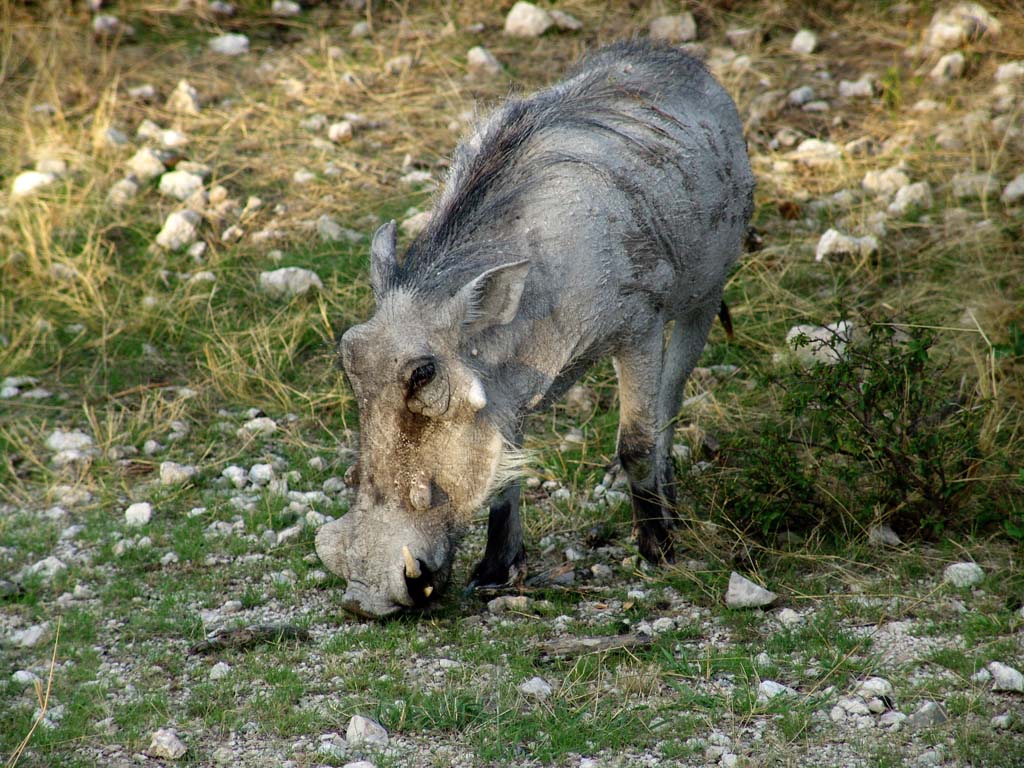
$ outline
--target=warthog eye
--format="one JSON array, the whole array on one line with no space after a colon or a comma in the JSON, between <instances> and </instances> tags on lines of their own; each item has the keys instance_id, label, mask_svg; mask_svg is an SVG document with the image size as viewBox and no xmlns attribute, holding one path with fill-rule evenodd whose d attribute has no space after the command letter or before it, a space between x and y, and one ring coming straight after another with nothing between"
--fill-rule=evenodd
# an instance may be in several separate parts
<instances>
[{"instance_id":1,"label":"warthog eye","mask_svg":"<svg viewBox=\"0 0 1024 768\"><path fill-rule=\"evenodd\" d=\"M436 374L436 364L431 360L418 365L409 376L407 388L407 392L409 396L413 395L424 386L432 381Z\"/></svg>"}]
</instances>

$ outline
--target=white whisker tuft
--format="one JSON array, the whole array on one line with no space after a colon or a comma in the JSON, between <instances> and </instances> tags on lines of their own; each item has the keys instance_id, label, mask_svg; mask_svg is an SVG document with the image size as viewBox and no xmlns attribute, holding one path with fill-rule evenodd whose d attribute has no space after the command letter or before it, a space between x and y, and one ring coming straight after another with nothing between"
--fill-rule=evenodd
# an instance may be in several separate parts
<instances>
[{"instance_id":1,"label":"white whisker tuft","mask_svg":"<svg viewBox=\"0 0 1024 768\"><path fill-rule=\"evenodd\" d=\"M533 452L524 450L515 446L509 442L503 440L501 454L498 460L492 483L492 494L526 475L528 467L532 462L534 458Z\"/></svg>"}]
</instances>

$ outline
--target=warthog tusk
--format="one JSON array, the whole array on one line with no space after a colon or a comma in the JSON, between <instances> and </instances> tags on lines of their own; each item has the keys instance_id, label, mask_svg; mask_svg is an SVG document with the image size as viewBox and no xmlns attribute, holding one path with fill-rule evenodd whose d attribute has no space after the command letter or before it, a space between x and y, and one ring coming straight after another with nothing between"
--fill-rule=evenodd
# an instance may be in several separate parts
<instances>
[{"instance_id":1,"label":"warthog tusk","mask_svg":"<svg viewBox=\"0 0 1024 768\"><path fill-rule=\"evenodd\" d=\"M407 578L414 579L418 579L422 575L417 561L416 561L407 545L403 545L402 549L402 553L405 565L405 574Z\"/></svg>"},{"instance_id":2,"label":"warthog tusk","mask_svg":"<svg viewBox=\"0 0 1024 768\"><path fill-rule=\"evenodd\" d=\"M434 589L432 585L427 585L424 589L424 596L429 598L432 593Z\"/></svg>"}]
</instances>

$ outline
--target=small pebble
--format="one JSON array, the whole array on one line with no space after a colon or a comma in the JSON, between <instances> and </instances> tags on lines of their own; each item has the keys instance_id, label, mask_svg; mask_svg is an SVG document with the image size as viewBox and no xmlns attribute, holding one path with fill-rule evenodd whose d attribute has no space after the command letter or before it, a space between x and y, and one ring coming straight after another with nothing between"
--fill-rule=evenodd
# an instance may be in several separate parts
<instances>
[{"instance_id":1,"label":"small pebble","mask_svg":"<svg viewBox=\"0 0 1024 768\"><path fill-rule=\"evenodd\" d=\"M139 502L131 505L125 510L124 517L127 524L134 527L140 527L149 523L152 517L152 507L150 503L146 502Z\"/></svg>"}]
</instances>

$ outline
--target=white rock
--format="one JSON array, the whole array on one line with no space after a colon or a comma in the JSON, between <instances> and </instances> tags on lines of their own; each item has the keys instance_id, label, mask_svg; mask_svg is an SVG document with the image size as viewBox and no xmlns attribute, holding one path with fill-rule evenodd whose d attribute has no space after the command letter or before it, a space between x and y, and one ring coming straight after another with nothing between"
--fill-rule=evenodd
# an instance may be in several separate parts
<instances>
[{"instance_id":1,"label":"white rock","mask_svg":"<svg viewBox=\"0 0 1024 768\"><path fill-rule=\"evenodd\" d=\"M530 607L532 603L531 599L522 595L503 595L490 600L487 604L488 611L495 615L503 614L508 612L523 613L530 611Z\"/></svg>"},{"instance_id":2,"label":"white rock","mask_svg":"<svg viewBox=\"0 0 1024 768\"><path fill-rule=\"evenodd\" d=\"M790 608L783 608L777 613L777 618L782 625L786 627L792 627L802 623L802 617L794 610Z\"/></svg>"},{"instance_id":3,"label":"white rock","mask_svg":"<svg viewBox=\"0 0 1024 768\"><path fill-rule=\"evenodd\" d=\"M63 159L55 157L41 157L35 164L35 170L42 173L47 173L59 178L65 176L67 172L67 162Z\"/></svg>"},{"instance_id":4,"label":"white rock","mask_svg":"<svg viewBox=\"0 0 1024 768\"><path fill-rule=\"evenodd\" d=\"M160 464L160 481L162 485L178 485L186 482L194 477L198 473L198 469L194 466L188 465L183 465L175 462L167 461Z\"/></svg>"},{"instance_id":5,"label":"white rock","mask_svg":"<svg viewBox=\"0 0 1024 768\"><path fill-rule=\"evenodd\" d=\"M198 237L197 227L201 220L200 215L192 210L173 211L167 218L163 227L156 237L156 244L169 251L178 251L192 244Z\"/></svg>"},{"instance_id":6,"label":"white rock","mask_svg":"<svg viewBox=\"0 0 1024 768\"><path fill-rule=\"evenodd\" d=\"M793 351L799 361L806 366L821 364L833 365L841 360L853 335L854 327L850 321L843 320L824 326L819 326L806 324L792 327L786 334L786 346ZM809 339L809 344L798 346L797 342L802 335Z\"/></svg>"},{"instance_id":7,"label":"white rock","mask_svg":"<svg viewBox=\"0 0 1024 768\"><path fill-rule=\"evenodd\" d=\"M126 509L124 515L126 523L130 526L137 527L143 526L150 522L152 515L152 507L150 503L146 502L139 502L131 505Z\"/></svg>"},{"instance_id":8,"label":"white rock","mask_svg":"<svg viewBox=\"0 0 1024 768\"><path fill-rule=\"evenodd\" d=\"M990 721L992 727L998 730L1006 730L1011 726L1013 719L1010 714L1003 714L1001 715L993 716Z\"/></svg>"},{"instance_id":9,"label":"white rock","mask_svg":"<svg viewBox=\"0 0 1024 768\"><path fill-rule=\"evenodd\" d=\"M295 183L301 185L312 183L316 178L316 174L309 170L304 168L300 168L294 172L292 178Z\"/></svg>"},{"instance_id":10,"label":"white rock","mask_svg":"<svg viewBox=\"0 0 1024 768\"><path fill-rule=\"evenodd\" d=\"M205 181L209 180L212 174L212 170L209 165L197 162L183 160L177 164L176 169L181 171L185 171L199 176Z\"/></svg>"},{"instance_id":11,"label":"white rock","mask_svg":"<svg viewBox=\"0 0 1024 768\"><path fill-rule=\"evenodd\" d=\"M158 139L163 147L170 149L176 149L186 146L189 142L188 136L179 131L170 129L160 131Z\"/></svg>"},{"instance_id":12,"label":"white rock","mask_svg":"<svg viewBox=\"0 0 1024 768\"><path fill-rule=\"evenodd\" d=\"M122 28L122 24L119 18L110 14L100 14L93 17L92 24L93 33L99 36L114 35Z\"/></svg>"},{"instance_id":13,"label":"white rock","mask_svg":"<svg viewBox=\"0 0 1024 768\"><path fill-rule=\"evenodd\" d=\"M179 562L180 558L176 552L170 551L161 556L160 561L161 566L166 567Z\"/></svg>"},{"instance_id":14,"label":"white rock","mask_svg":"<svg viewBox=\"0 0 1024 768\"><path fill-rule=\"evenodd\" d=\"M389 738L387 732L379 723L360 715L354 715L350 720L347 728L345 740L351 746L361 745L380 746L387 746Z\"/></svg>"},{"instance_id":15,"label":"white rock","mask_svg":"<svg viewBox=\"0 0 1024 768\"><path fill-rule=\"evenodd\" d=\"M732 572L730 578L725 600L727 607L734 608L762 607L769 605L777 599L777 595L765 589L735 572Z\"/></svg>"},{"instance_id":16,"label":"white rock","mask_svg":"<svg viewBox=\"0 0 1024 768\"><path fill-rule=\"evenodd\" d=\"M982 568L974 562L960 562L951 564L944 569L943 581L961 589L979 584L984 580L985 574Z\"/></svg>"},{"instance_id":17,"label":"white rock","mask_svg":"<svg viewBox=\"0 0 1024 768\"><path fill-rule=\"evenodd\" d=\"M220 661L215 664L210 670L208 675L210 680L214 681L222 679L229 674L231 667L227 663Z\"/></svg>"},{"instance_id":18,"label":"white rock","mask_svg":"<svg viewBox=\"0 0 1024 768\"><path fill-rule=\"evenodd\" d=\"M425 211L414 214L401 222L400 227L403 233L413 239L426 229L432 217L431 211Z\"/></svg>"},{"instance_id":19,"label":"white rock","mask_svg":"<svg viewBox=\"0 0 1024 768\"><path fill-rule=\"evenodd\" d=\"M992 662L986 667L993 677L993 690L1002 691L1012 691L1024 693L1024 674L1014 668L1000 662Z\"/></svg>"},{"instance_id":20,"label":"white rock","mask_svg":"<svg viewBox=\"0 0 1024 768\"><path fill-rule=\"evenodd\" d=\"M864 700L858 696L853 696L849 697L842 697L838 700L838 704L848 715L867 715L871 714L870 710Z\"/></svg>"},{"instance_id":21,"label":"white rock","mask_svg":"<svg viewBox=\"0 0 1024 768\"><path fill-rule=\"evenodd\" d=\"M300 126L304 129L313 132L318 132L324 129L327 124L327 117L321 113L314 113L314 114L300 121Z\"/></svg>"},{"instance_id":22,"label":"white rock","mask_svg":"<svg viewBox=\"0 0 1024 768\"><path fill-rule=\"evenodd\" d=\"M88 463L95 452L91 451L82 451L74 449L58 451L50 460L54 467L60 468L79 463Z\"/></svg>"},{"instance_id":23,"label":"white rock","mask_svg":"<svg viewBox=\"0 0 1024 768\"><path fill-rule=\"evenodd\" d=\"M936 11L925 33L925 46L937 50L947 50L955 48L965 42L985 36L996 37L1001 30L1001 23L997 20L983 7L978 2L960 2L951 8Z\"/></svg>"},{"instance_id":24,"label":"white rock","mask_svg":"<svg viewBox=\"0 0 1024 768\"><path fill-rule=\"evenodd\" d=\"M855 81L841 80L838 86L838 93L840 97L845 99L864 98L871 98L874 93L873 79L871 75L865 74Z\"/></svg>"},{"instance_id":25,"label":"white rock","mask_svg":"<svg viewBox=\"0 0 1024 768\"><path fill-rule=\"evenodd\" d=\"M670 617L660 617L651 624L654 634L662 634L666 632L673 631L676 627L676 621Z\"/></svg>"},{"instance_id":26,"label":"white rock","mask_svg":"<svg viewBox=\"0 0 1024 768\"><path fill-rule=\"evenodd\" d=\"M272 419L268 417L256 417L244 423L241 429L245 432L250 434L269 435L273 433L277 430L277 423Z\"/></svg>"},{"instance_id":27,"label":"white rock","mask_svg":"<svg viewBox=\"0 0 1024 768\"><path fill-rule=\"evenodd\" d=\"M787 102L794 106L802 106L814 100L815 96L815 91L811 86L805 85L792 90L787 97Z\"/></svg>"},{"instance_id":28,"label":"white rock","mask_svg":"<svg viewBox=\"0 0 1024 768\"><path fill-rule=\"evenodd\" d=\"M411 69L414 63L414 57L410 54L406 53L394 57L385 62L384 67L384 71L391 76L399 76Z\"/></svg>"},{"instance_id":29,"label":"white rock","mask_svg":"<svg viewBox=\"0 0 1024 768\"><path fill-rule=\"evenodd\" d=\"M337 143L344 143L350 141L353 137L353 126L351 122L346 120L331 124L328 128L328 137L330 141Z\"/></svg>"},{"instance_id":30,"label":"white rock","mask_svg":"<svg viewBox=\"0 0 1024 768\"><path fill-rule=\"evenodd\" d=\"M914 728L932 727L947 722L949 718L947 714L939 704L933 701L924 701L915 712L906 719L907 726Z\"/></svg>"},{"instance_id":31,"label":"white rock","mask_svg":"<svg viewBox=\"0 0 1024 768\"><path fill-rule=\"evenodd\" d=\"M73 269L59 263L51 265L51 274L60 279L67 281L71 281L78 278L78 273ZM21 393L22 399L35 400L46 399L52 397L53 393L44 388L34 388ZM72 325L67 327L68 332L77 326ZM85 327L80 327L79 333Z\"/></svg>"},{"instance_id":32,"label":"white rock","mask_svg":"<svg viewBox=\"0 0 1024 768\"><path fill-rule=\"evenodd\" d=\"M834 229L828 229L820 238L816 247L815 256L815 261L820 262L829 257L846 256L865 258L870 256L878 251L878 240L873 236L869 235L862 237L856 237L843 234Z\"/></svg>"},{"instance_id":33,"label":"white rock","mask_svg":"<svg viewBox=\"0 0 1024 768\"><path fill-rule=\"evenodd\" d=\"M109 205L116 207L121 207L127 204L136 197L139 191L139 186L133 178L127 177L115 182L108 192L106 200Z\"/></svg>"},{"instance_id":34,"label":"white rock","mask_svg":"<svg viewBox=\"0 0 1024 768\"><path fill-rule=\"evenodd\" d=\"M37 681L41 682L40 678L34 673L28 670L18 670L13 673L11 678L14 683L25 688L34 686L35 682Z\"/></svg>"},{"instance_id":35,"label":"white rock","mask_svg":"<svg viewBox=\"0 0 1024 768\"><path fill-rule=\"evenodd\" d=\"M200 110L200 103L197 90L186 80L182 79L178 83L175 89L168 98L166 105L166 109L170 112L180 115L187 116L194 116L199 114Z\"/></svg>"},{"instance_id":36,"label":"white rock","mask_svg":"<svg viewBox=\"0 0 1024 768\"><path fill-rule=\"evenodd\" d=\"M167 169L155 151L150 148L146 147L137 151L133 157L127 163L129 169L139 180L144 182L163 174Z\"/></svg>"},{"instance_id":37,"label":"white rock","mask_svg":"<svg viewBox=\"0 0 1024 768\"><path fill-rule=\"evenodd\" d=\"M244 54L248 52L250 42L248 37L244 34L232 33L227 33L216 36L208 41L208 47L212 53L227 56L236 56Z\"/></svg>"},{"instance_id":38,"label":"white rock","mask_svg":"<svg viewBox=\"0 0 1024 768\"><path fill-rule=\"evenodd\" d=\"M820 168L832 166L841 159L841 150L835 143L812 138L801 141L797 148L788 154L789 158L813 168Z\"/></svg>"},{"instance_id":39,"label":"white rock","mask_svg":"<svg viewBox=\"0 0 1024 768\"><path fill-rule=\"evenodd\" d=\"M337 242L346 240L344 228L328 214L323 214L316 220L316 230L321 240L328 242Z\"/></svg>"},{"instance_id":40,"label":"white rock","mask_svg":"<svg viewBox=\"0 0 1024 768\"><path fill-rule=\"evenodd\" d=\"M583 26L581 21L571 14L560 10L552 9L549 12L554 23L560 31L577 31L581 30Z\"/></svg>"},{"instance_id":41,"label":"white rock","mask_svg":"<svg viewBox=\"0 0 1024 768\"><path fill-rule=\"evenodd\" d=\"M958 51L942 56L929 73L929 77L933 80L940 83L947 83L963 76L965 69L966 61L964 55Z\"/></svg>"},{"instance_id":42,"label":"white rock","mask_svg":"<svg viewBox=\"0 0 1024 768\"><path fill-rule=\"evenodd\" d=\"M249 478L254 484L261 485L269 484L276 476L272 464L262 463L260 464L254 464L249 471Z\"/></svg>"},{"instance_id":43,"label":"white rock","mask_svg":"<svg viewBox=\"0 0 1024 768\"><path fill-rule=\"evenodd\" d=\"M175 730L162 728L153 733L150 745L147 750L147 754L152 757L174 760L180 759L187 752L187 748L178 736Z\"/></svg>"},{"instance_id":44,"label":"white rock","mask_svg":"<svg viewBox=\"0 0 1024 768\"><path fill-rule=\"evenodd\" d=\"M894 710L890 710L882 714L878 719L878 726L888 728L893 730L897 730L907 718L907 715Z\"/></svg>"},{"instance_id":45,"label":"white rock","mask_svg":"<svg viewBox=\"0 0 1024 768\"><path fill-rule=\"evenodd\" d=\"M859 683L856 689L855 694L865 699L869 699L875 697L890 697L894 694L894 689L892 685L886 678L877 677L871 677Z\"/></svg>"},{"instance_id":46,"label":"white rock","mask_svg":"<svg viewBox=\"0 0 1024 768\"><path fill-rule=\"evenodd\" d=\"M203 179L198 175L185 171L176 170L163 174L159 183L159 193L184 201L203 187Z\"/></svg>"},{"instance_id":47,"label":"white rock","mask_svg":"<svg viewBox=\"0 0 1024 768\"><path fill-rule=\"evenodd\" d=\"M359 761L349 762L344 764L341 768L376 768L375 764L369 761L363 760L357 760Z\"/></svg>"},{"instance_id":48,"label":"white rock","mask_svg":"<svg viewBox=\"0 0 1024 768\"><path fill-rule=\"evenodd\" d=\"M303 532L304 528L303 524L298 524L282 529L276 533L275 545L280 546L297 537Z\"/></svg>"},{"instance_id":49,"label":"white rock","mask_svg":"<svg viewBox=\"0 0 1024 768\"><path fill-rule=\"evenodd\" d=\"M533 697L542 700L550 697L553 691L552 686L540 676L535 676L517 686L518 690L524 695Z\"/></svg>"},{"instance_id":50,"label":"white rock","mask_svg":"<svg viewBox=\"0 0 1024 768\"><path fill-rule=\"evenodd\" d=\"M403 176L399 179L400 182L407 185L419 185L432 182L433 180L432 174L428 171L420 170L413 170Z\"/></svg>"},{"instance_id":51,"label":"white rock","mask_svg":"<svg viewBox=\"0 0 1024 768\"><path fill-rule=\"evenodd\" d=\"M922 210L930 208L934 202L930 184L926 180L899 188L892 203L888 206L887 211L890 215L902 216L915 209Z\"/></svg>"},{"instance_id":52,"label":"white rock","mask_svg":"<svg viewBox=\"0 0 1024 768\"><path fill-rule=\"evenodd\" d=\"M66 430L59 429L52 432L46 441L46 447L53 451L76 450L86 450L91 448L94 444L92 437L79 430L66 431Z\"/></svg>"},{"instance_id":53,"label":"white rock","mask_svg":"<svg viewBox=\"0 0 1024 768\"><path fill-rule=\"evenodd\" d=\"M816 50L818 42L816 34L812 31L807 29L801 29L794 36L789 47L793 52L804 55L812 54Z\"/></svg>"},{"instance_id":54,"label":"white rock","mask_svg":"<svg viewBox=\"0 0 1024 768\"><path fill-rule=\"evenodd\" d=\"M274 298L281 298L305 295L311 290L318 291L323 289L323 284L318 275L311 270L294 267L288 267L270 271L261 272L259 279L260 286L263 291Z\"/></svg>"},{"instance_id":55,"label":"white rock","mask_svg":"<svg viewBox=\"0 0 1024 768\"><path fill-rule=\"evenodd\" d=\"M128 137L125 132L112 126L104 131L103 132L103 141L105 141L107 146L123 146L128 143Z\"/></svg>"},{"instance_id":56,"label":"white rock","mask_svg":"<svg viewBox=\"0 0 1024 768\"><path fill-rule=\"evenodd\" d=\"M909 178L903 171L896 168L891 168L880 171L868 171L863 178L861 185L864 190L875 195L891 195L895 193L901 188L907 186L910 182Z\"/></svg>"},{"instance_id":57,"label":"white rock","mask_svg":"<svg viewBox=\"0 0 1024 768\"><path fill-rule=\"evenodd\" d=\"M995 80L1000 83L1011 83L1020 80L1024 80L1024 61L1012 61L999 65L995 73Z\"/></svg>"},{"instance_id":58,"label":"white rock","mask_svg":"<svg viewBox=\"0 0 1024 768\"><path fill-rule=\"evenodd\" d=\"M23 648L30 648L35 647L41 643L48 629L48 622L28 627L22 630L17 630L11 634L10 639L15 646Z\"/></svg>"},{"instance_id":59,"label":"white rock","mask_svg":"<svg viewBox=\"0 0 1024 768\"><path fill-rule=\"evenodd\" d=\"M151 84L146 83L135 87L131 87L127 89L128 96L135 100L146 102L152 102L156 97L157 93L155 87Z\"/></svg>"},{"instance_id":60,"label":"white rock","mask_svg":"<svg viewBox=\"0 0 1024 768\"><path fill-rule=\"evenodd\" d=\"M221 235L221 241L224 243L237 243L244 235L244 230L236 225L231 225L224 230Z\"/></svg>"},{"instance_id":61,"label":"white rock","mask_svg":"<svg viewBox=\"0 0 1024 768\"><path fill-rule=\"evenodd\" d=\"M868 542L875 546L881 546L896 547L901 545L902 541L889 525L879 525L870 527L868 534Z\"/></svg>"},{"instance_id":62,"label":"white rock","mask_svg":"<svg viewBox=\"0 0 1024 768\"><path fill-rule=\"evenodd\" d=\"M301 14L301 5L293 0L273 0L271 7L271 13L276 16L283 17L291 17Z\"/></svg>"},{"instance_id":63,"label":"white rock","mask_svg":"<svg viewBox=\"0 0 1024 768\"><path fill-rule=\"evenodd\" d=\"M1013 205L1024 199L1024 172L1014 178L1004 189L1001 196L1001 201L1006 205Z\"/></svg>"},{"instance_id":64,"label":"white rock","mask_svg":"<svg viewBox=\"0 0 1024 768\"><path fill-rule=\"evenodd\" d=\"M796 691L790 687L771 680L764 680L759 684L757 697L760 702L765 702L781 695L795 695Z\"/></svg>"},{"instance_id":65,"label":"white rock","mask_svg":"<svg viewBox=\"0 0 1024 768\"><path fill-rule=\"evenodd\" d=\"M506 18L504 28L505 34L515 37L539 37L553 25L554 21L548 12L528 2L519 1L514 4Z\"/></svg>"},{"instance_id":66,"label":"white rock","mask_svg":"<svg viewBox=\"0 0 1024 768\"><path fill-rule=\"evenodd\" d=\"M369 37L372 33L372 27L365 21L359 21L354 24L350 31L350 37L357 38Z\"/></svg>"},{"instance_id":67,"label":"white rock","mask_svg":"<svg viewBox=\"0 0 1024 768\"><path fill-rule=\"evenodd\" d=\"M27 568L27 574L36 575L40 575L44 581L49 582L58 574L66 570L67 566L61 559L50 556L33 564Z\"/></svg>"},{"instance_id":68,"label":"white rock","mask_svg":"<svg viewBox=\"0 0 1024 768\"><path fill-rule=\"evenodd\" d=\"M491 52L482 46L475 46L467 51L467 68L470 74L488 76L495 76L500 74L502 70L501 65Z\"/></svg>"},{"instance_id":69,"label":"white rock","mask_svg":"<svg viewBox=\"0 0 1024 768\"><path fill-rule=\"evenodd\" d=\"M21 198L33 195L55 182L57 178L54 174L32 170L23 172L16 176L12 184L11 193L12 198Z\"/></svg>"},{"instance_id":70,"label":"white rock","mask_svg":"<svg viewBox=\"0 0 1024 768\"><path fill-rule=\"evenodd\" d=\"M695 19L690 12L680 14L657 17L650 22L649 35L651 39L675 43L689 42L697 39L697 31Z\"/></svg>"},{"instance_id":71,"label":"white rock","mask_svg":"<svg viewBox=\"0 0 1024 768\"><path fill-rule=\"evenodd\" d=\"M970 681L978 683L985 683L991 680L992 676L990 672L986 668L982 668L970 676Z\"/></svg>"}]
</instances>

